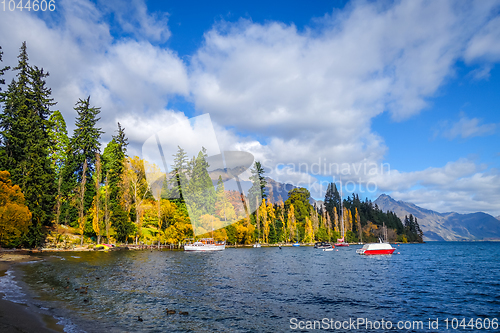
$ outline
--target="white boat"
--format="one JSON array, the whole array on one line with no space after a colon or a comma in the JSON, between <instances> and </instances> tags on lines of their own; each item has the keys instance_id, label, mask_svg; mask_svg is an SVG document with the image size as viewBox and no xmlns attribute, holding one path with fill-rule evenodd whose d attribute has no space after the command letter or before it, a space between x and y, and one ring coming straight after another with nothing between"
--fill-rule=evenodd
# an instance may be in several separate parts
<instances>
[{"instance_id":1,"label":"white boat","mask_svg":"<svg viewBox=\"0 0 500 333\"><path fill-rule=\"evenodd\" d=\"M332 246L332 244L325 242L316 242L314 246L314 248L319 249L323 249L323 251L328 250L328 251L333 250L334 246Z\"/></svg>"},{"instance_id":2,"label":"white boat","mask_svg":"<svg viewBox=\"0 0 500 333\"><path fill-rule=\"evenodd\" d=\"M257 248L261 248L261 244L260 243L256 243L252 245L254 246L252 247Z\"/></svg>"},{"instance_id":3,"label":"white boat","mask_svg":"<svg viewBox=\"0 0 500 333\"><path fill-rule=\"evenodd\" d=\"M391 254L396 250L389 243L385 243L381 242L379 243L372 243L366 244L360 249L356 250L356 254L357 253L361 255L384 255Z\"/></svg>"},{"instance_id":4,"label":"white boat","mask_svg":"<svg viewBox=\"0 0 500 333\"><path fill-rule=\"evenodd\" d=\"M184 247L184 251L196 251L200 252L205 251L220 251L225 249L225 242L223 241L216 241L215 242L213 238L203 238L193 243L185 244Z\"/></svg>"},{"instance_id":5,"label":"white boat","mask_svg":"<svg viewBox=\"0 0 500 333\"><path fill-rule=\"evenodd\" d=\"M357 249L356 252L361 255L385 255L392 254L395 250L386 240L388 239L387 234L387 229L384 222L382 229L382 235L383 239L379 237L379 243L373 243L365 244L361 249Z\"/></svg>"}]
</instances>

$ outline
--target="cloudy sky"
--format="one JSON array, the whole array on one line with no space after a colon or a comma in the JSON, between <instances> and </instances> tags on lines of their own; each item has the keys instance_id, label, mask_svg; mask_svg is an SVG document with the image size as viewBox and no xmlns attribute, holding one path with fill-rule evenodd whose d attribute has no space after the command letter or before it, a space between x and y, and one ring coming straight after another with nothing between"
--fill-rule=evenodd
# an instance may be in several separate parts
<instances>
[{"instance_id":1,"label":"cloudy sky","mask_svg":"<svg viewBox=\"0 0 500 333\"><path fill-rule=\"evenodd\" d=\"M4 65L14 65L22 41L27 41L30 63L51 72L48 83L72 134L75 114L73 107L77 99L91 95L91 104L102 108L100 125L106 133L102 138L103 146L108 142L118 120L125 128L131 144L130 154L141 154L141 146L152 134L175 124L185 124L187 119L209 113L221 150L244 150L250 152L265 165L267 174L275 179L310 188L314 198L322 199L326 182L343 179L345 195L354 191L373 200L382 192L436 211L483 212L500 215L500 13L500 1L283 1L219 2L197 1L119 1L55 0L56 11L37 12L0 7L0 44L4 52Z\"/></svg>"}]
</instances>

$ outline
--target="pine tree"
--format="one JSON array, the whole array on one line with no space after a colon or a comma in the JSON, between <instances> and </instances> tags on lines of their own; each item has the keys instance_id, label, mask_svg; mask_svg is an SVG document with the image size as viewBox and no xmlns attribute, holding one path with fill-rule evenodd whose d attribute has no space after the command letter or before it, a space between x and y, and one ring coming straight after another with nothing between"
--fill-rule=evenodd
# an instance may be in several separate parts
<instances>
[{"instance_id":1,"label":"pine tree","mask_svg":"<svg viewBox=\"0 0 500 333\"><path fill-rule=\"evenodd\" d=\"M67 160L66 165L62 172L63 181L62 188L62 193L69 199L71 193L83 179L83 166L86 161L86 179L92 179L95 170L96 156L100 151L100 138L102 133L101 128L96 127L97 123L100 119L98 116L100 112L100 108L90 106L90 95L86 100L79 99L74 108L78 115L75 124L76 127L70 140L67 152ZM91 206L96 193L94 184L87 182L85 191L84 206L84 213L86 215ZM69 214L72 221L75 220L75 211L69 204L69 200L67 200L63 206L64 210L70 210Z\"/></svg>"},{"instance_id":2,"label":"pine tree","mask_svg":"<svg viewBox=\"0 0 500 333\"><path fill-rule=\"evenodd\" d=\"M128 220L120 218L126 215L125 211L120 203L121 191L122 187L120 186L125 168L124 169L127 143L124 130L118 122L118 132L107 145L104 150L102 158L103 170L103 174L106 174L108 183L107 188L107 194L108 196L110 221L114 220L118 223L127 224ZM124 227L119 230L128 230L128 227Z\"/></svg>"},{"instance_id":3,"label":"pine tree","mask_svg":"<svg viewBox=\"0 0 500 333\"><path fill-rule=\"evenodd\" d=\"M330 183L328 186L325 196L324 203L325 209L331 214L329 215L333 215L334 208L338 208L337 209L338 212L340 208L340 201L341 199L335 183Z\"/></svg>"},{"instance_id":4,"label":"pine tree","mask_svg":"<svg viewBox=\"0 0 500 333\"><path fill-rule=\"evenodd\" d=\"M261 200L266 198L267 196L265 192L265 188L267 183L264 176L265 171L259 161L256 161L253 168L251 170L252 176L249 178L252 182L252 187L248 190L248 195L250 207L250 211L252 212L256 210L261 202Z\"/></svg>"},{"instance_id":5,"label":"pine tree","mask_svg":"<svg viewBox=\"0 0 500 333\"><path fill-rule=\"evenodd\" d=\"M0 102L2 102L3 101L1 93L2 89L2 87L1 86L5 84L5 79L1 77L6 73L4 72L10 69L10 68L11 67L7 66L3 68L0 68ZM0 64L3 60L3 53L1 45L0 48Z\"/></svg>"},{"instance_id":6,"label":"pine tree","mask_svg":"<svg viewBox=\"0 0 500 333\"><path fill-rule=\"evenodd\" d=\"M170 183L172 187L169 197L173 199L178 202L184 202L182 187L183 185L188 183L186 174L189 172L187 154L184 149L178 146L178 150L174 156L174 165L172 165L172 170L171 174Z\"/></svg>"},{"instance_id":7,"label":"pine tree","mask_svg":"<svg viewBox=\"0 0 500 333\"><path fill-rule=\"evenodd\" d=\"M25 41L21 46L17 65L14 69L17 73L1 99L4 103L4 107L0 116L0 133L2 149L0 160L0 169L10 171L13 183L19 185L24 194L28 207L32 214L32 223L30 227L30 231L24 240L26 246L32 247L40 244L43 236L41 232L42 225L50 225L52 221L53 211L55 203L55 175L48 158L49 139L48 134L50 107L55 104L50 96L51 90L45 86L45 80L48 75L43 70L29 65L26 44Z\"/></svg>"},{"instance_id":8,"label":"pine tree","mask_svg":"<svg viewBox=\"0 0 500 333\"><path fill-rule=\"evenodd\" d=\"M206 149L202 147L202 149L197 156L198 157L192 159L190 168L189 169L189 181L186 181L183 186L181 182L182 195L189 212L189 216L192 223L197 226L200 221L199 218L203 215L214 215L215 211L216 195L214 186L208 172L209 165L206 160L207 156Z\"/></svg>"}]
</instances>

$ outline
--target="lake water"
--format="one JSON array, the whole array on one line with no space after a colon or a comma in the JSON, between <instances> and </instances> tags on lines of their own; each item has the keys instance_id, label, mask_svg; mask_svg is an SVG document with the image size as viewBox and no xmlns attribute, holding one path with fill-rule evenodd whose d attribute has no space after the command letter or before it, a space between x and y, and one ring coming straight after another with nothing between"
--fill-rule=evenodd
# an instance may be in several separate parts
<instances>
[{"instance_id":1,"label":"lake water","mask_svg":"<svg viewBox=\"0 0 500 333\"><path fill-rule=\"evenodd\" d=\"M462 318L488 323L492 332L496 318L500 319L500 243L456 243L432 242L424 244L408 244L397 246L393 256L360 256L355 253L357 246L326 252L309 247L259 248L240 248L211 253L188 253L180 251L138 251L47 253L42 255L43 261L18 266L13 274L26 294L26 301L69 324L68 331L76 332L261 332L308 331L314 320L332 331L349 331L345 326L348 321L359 323L358 332L385 332L377 323L391 321L392 331L411 332L444 332L473 331L470 326L459 326ZM397 329L397 322L422 322L425 327L415 326L409 329ZM166 315L166 308L185 312L189 315ZM434 326L429 329L429 318ZM3 278L13 279L11 274ZM373 323L371 328L366 321Z\"/></svg>"}]
</instances>

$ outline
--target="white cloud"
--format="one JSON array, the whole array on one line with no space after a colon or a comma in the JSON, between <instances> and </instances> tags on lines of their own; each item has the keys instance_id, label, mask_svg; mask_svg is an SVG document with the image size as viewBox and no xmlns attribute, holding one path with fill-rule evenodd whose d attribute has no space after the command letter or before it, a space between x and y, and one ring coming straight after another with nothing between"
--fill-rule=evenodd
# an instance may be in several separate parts
<instances>
[{"instance_id":1,"label":"white cloud","mask_svg":"<svg viewBox=\"0 0 500 333\"><path fill-rule=\"evenodd\" d=\"M254 147L275 163L314 161L323 156L330 162L358 163L362 161L381 161L386 151L383 139L371 131L371 118L389 109L395 119L401 120L419 112L427 105L426 99L434 95L439 87L452 75L455 62L461 58L467 42L487 19L492 5L484 2L461 6L453 2L441 1L437 2L407 1L388 6L358 2L348 6L347 10L329 15L319 20L323 27L318 30L297 31L296 26L273 22L260 25L244 19L236 23L221 22L205 34L205 42L192 59L191 90L197 109L211 114L214 120L222 126L231 126L241 133L257 133L264 148L259 146Z\"/></svg>"},{"instance_id":2,"label":"white cloud","mask_svg":"<svg viewBox=\"0 0 500 333\"><path fill-rule=\"evenodd\" d=\"M103 1L99 1L99 8L105 8L107 13L112 15L118 22L119 26L123 33L130 35L139 40L146 40L163 43L168 40L171 35L168 25L168 13L148 13L148 9L144 1L140 0L125 1L123 0L107 0Z\"/></svg>"},{"instance_id":3,"label":"white cloud","mask_svg":"<svg viewBox=\"0 0 500 333\"><path fill-rule=\"evenodd\" d=\"M149 13L143 1L130 2L60 1L58 19L42 18L23 12L0 12L0 42L5 52L5 64L13 65L21 42L27 40L31 63L50 70L49 86L53 89L53 94L71 129L75 114L73 108L76 101L91 94L91 104L102 108L100 125L107 133L103 141L107 140L116 128L116 120L122 123L131 142L130 150L139 153L140 144L154 132L186 116L166 107L171 96L182 96L193 100L198 112L211 114L222 150L248 150L268 167L270 176L286 181L314 181L321 178L300 171L299 163L311 165L316 162L358 165L383 162L387 148L381 135L371 130L372 119L383 112L390 112L395 120L404 120L427 107L427 102L454 73L453 68L458 59L479 65L483 68L474 75L478 78L488 77L491 62L499 60L499 19L491 16L498 8L498 2L404 1L387 4L357 1L316 21L318 28L299 30L294 26L275 22L259 24L244 20L234 23L221 22L205 33L205 41L187 66L173 50L155 45L166 41L170 36L167 14ZM390 177L382 173L361 175L361 182L376 181L380 189L409 196L428 190L427 202L432 204L440 193L452 199L455 185L463 204L478 190L474 185L498 181L498 176L467 160L460 160L441 167L406 173L393 170ZM495 131L490 124L465 117L447 129L450 137L471 137ZM277 163L293 164L288 175L275 172ZM494 210L494 201L487 201ZM113 14L117 22L108 19Z\"/></svg>"},{"instance_id":4,"label":"white cloud","mask_svg":"<svg viewBox=\"0 0 500 333\"><path fill-rule=\"evenodd\" d=\"M466 49L464 57L466 61L471 62L479 60L485 60L493 62L500 60L500 17L497 17L488 22L469 42Z\"/></svg>"},{"instance_id":5,"label":"white cloud","mask_svg":"<svg viewBox=\"0 0 500 333\"><path fill-rule=\"evenodd\" d=\"M0 31L10 33L1 33L2 46L5 53L4 63L15 66L17 53L22 41L27 41L30 63L44 68L51 73L47 83L52 89L54 99L59 103L54 107L61 111L65 117L71 134L76 113L73 108L78 99L91 95L91 105L101 107L101 120L98 124L106 133L103 140L107 141L117 128L116 123L122 119L127 120L128 115L143 119L142 127L147 128L149 119L155 117L158 112L169 112L164 111L170 97L189 94L189 88L186 67L174 51L156 46L145 40L146 37L156 39L155 34L160 38L159 32L153 28L165 25L165 21L147 15L144 3L136 1L137 19L141 20L143 39L139 40L127 39L115 40L110 33L110 27L104 20L104 12L90 1L81 0L77 1L62 1L58 6L58 11L62 16L60 20L44 21L31 13L14 11L0 14ZM18 28L11 29L12 25Z\"/></svg>"},{"instance_id":6,"label":"white cloud","mask_svg":"<svg viewBox=\"0 0 500 333\"><path fill-rule=\"evenodd\" d=\"M454 123L443 131L443 136L451 140L452 140L458 137L465 138L470 138L478 136L485 136L489 135L494 134L498 126L497 124L481 124L483 120L476 118L469 118L462 112L458 121Z\"/></svg>"}]
</instances>

